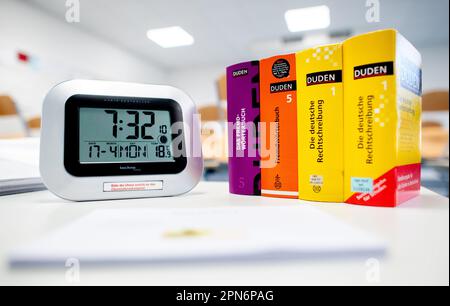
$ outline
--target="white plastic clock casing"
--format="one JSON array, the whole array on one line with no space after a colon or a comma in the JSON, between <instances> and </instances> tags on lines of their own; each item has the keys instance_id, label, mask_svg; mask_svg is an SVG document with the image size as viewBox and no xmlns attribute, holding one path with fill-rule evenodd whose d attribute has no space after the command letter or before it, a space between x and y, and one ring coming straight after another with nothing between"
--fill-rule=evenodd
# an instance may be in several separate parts
<instances>
[{"instance_id":1,"label":"white plastic clock casing","mask_svg":"<svg viewBox=\"0 0 450 306\"><path fill-rule=\"evenodd\" d=\"M200 124L195 115L197 111L194 103L184 92L176 88L168 86L152 85L104 81L74 80L59 84L50 91L44 100L42 116L42 125L40 149L40 172L43 180L48 189L56 195L64 199L75 201L82 201L139 198L174 196L186 193L193 189L200 181L203 171L203 161L201 153L200 130ZM181 173L166 175L139 175L104 177L75 177L67 172L64 165L65 121L65 105L69 98L75 95L96 95L100 96L171 99L177 102L181 107L183 113L184 123L189 129L187 135L194 134L185 137L185 144L187 149L187 166ZM137 182L162 183L162 190L105 192L105 184L114 183L135 183Z\"/></svg>"}]
</instances>

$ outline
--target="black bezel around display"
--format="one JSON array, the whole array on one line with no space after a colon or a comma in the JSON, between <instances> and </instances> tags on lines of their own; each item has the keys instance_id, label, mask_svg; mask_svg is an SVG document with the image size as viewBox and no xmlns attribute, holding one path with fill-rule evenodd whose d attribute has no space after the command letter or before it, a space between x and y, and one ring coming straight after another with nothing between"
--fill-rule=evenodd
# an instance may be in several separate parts
<instances>
[{"instance_id":1,"label":"black bezel around display","mask_svg":"<svg viewBox=\"0 0 450 306\"><path fill-rule=\"evenodd\" d=\"M182 142L178 143L179 148L173 148L173 152L182 152L181 156L174 156L174 162L120 163L84 164L80 163L79 148L80 140L79 129L79 121L80 108L104 108L123 109L156 110L169 111L172 125L177 122L183 122L183 116L181 107L176 101L169 99L149 98L119 97L84 95L74 95L68 99L65 105L65 116L64 165L67 172L72 175L78 177L144 175L164 175L181 173L185 169L187 165L185 142L185 134L183 130L178 134L172 134L172 140L181 135Z\"/></svg>"}]
</instances>

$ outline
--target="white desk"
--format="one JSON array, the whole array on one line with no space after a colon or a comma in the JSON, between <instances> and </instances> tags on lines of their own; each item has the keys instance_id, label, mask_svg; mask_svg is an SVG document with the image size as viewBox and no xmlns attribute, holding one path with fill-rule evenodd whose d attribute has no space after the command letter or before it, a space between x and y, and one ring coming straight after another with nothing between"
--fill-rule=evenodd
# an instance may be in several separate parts
<instances>
[{"instance_id":1,"label":"white desk","mask_svg":"<svg viewBox=\"0 0 450 306\"><path fill-rule=\"evenodd\" d=\"M171 265L148 265L101 267L81 267L80 284L85 285L111 284L116 285L300 285L323 284L327 285L408 284L449 285L449 200L424 189L422 196L396 209L365 207L335 204L313 204L318 208L349 223L385 238L389 243L388 254L383 258L379 258L379 281L375 278L369 277L376 269L375 262L362 258L326 260L307 260L276 262L185 264ZM180 198L148 199L140 200L90 203L72 203L61 200L47 192L42 192L4 197L0 197L0 285L67 285L65 267L57 268L31 268L13 269L9 267L6 255L11 248L35 239L97 209L106 208L116 208L125 210L129 208L200 207L303 205L302 201L273 199L258 197L241 197L228 194L226 183L201 183L193 192Z\"/></svg>"}]
</instances>

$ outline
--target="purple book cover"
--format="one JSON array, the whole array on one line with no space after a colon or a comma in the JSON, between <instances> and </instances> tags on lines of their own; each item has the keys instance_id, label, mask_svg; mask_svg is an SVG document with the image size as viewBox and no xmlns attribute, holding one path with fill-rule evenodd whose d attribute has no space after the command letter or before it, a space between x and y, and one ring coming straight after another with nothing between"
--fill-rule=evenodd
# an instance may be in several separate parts
<instances>
[{"instance_id":1,"label":"purple book cover","mask_svg":"<svg viewBox=\"0 0 450 306\"><path fill-rule=\"evenodd\" d=\"M229 143L229 180L230 192L234 194L245 195L261 195L261 178L259 148L259 139L258 130L260 118L259 61L253 61L234 65L227 68L228 133Z\"/></svg>"}]
</instances>

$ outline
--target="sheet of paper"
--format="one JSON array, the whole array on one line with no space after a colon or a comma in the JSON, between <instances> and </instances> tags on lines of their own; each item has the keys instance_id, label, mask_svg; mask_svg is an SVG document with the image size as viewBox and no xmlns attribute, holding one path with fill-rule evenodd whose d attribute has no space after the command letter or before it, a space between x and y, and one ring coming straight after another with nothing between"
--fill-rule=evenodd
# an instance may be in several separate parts
<instances>
[{"instance_id":1,"label":"sheet of paper","mask_svg":"<svg viewBox=\"0 0 450 306\"><path fill-rule=\"evenodd\" d=\"M40 177L39 170L39 138L24 138L26 139L12 140L0 140L0 180L22 179L27 178L35 178Z\"/></svg>"},{"instance_id":2,"label":"sheet of paper","mask_svg":"<svg viewBox=\"0 0 450 306\"><path fill-rule=\"evenodd\" d=\"M352 227L312 207L300 205L296 207L271 208L267 207L159 210L147 209L99 210L39 240L12 251L10 259L13 265L32 264L63 264L66 260L74 258L83 263L97 264L114 263L152 263L218 260L245 260L330 257L337 256L381 256L385 249L384 243L375 237Z\"/></svg>"},{"instance_id":3,"label":"sheet of paper","mask_svg":"<svg viewBox=\"0 0 450 306\"><path fill-rule=\"evenodd\" d=\"M4 160L0 159L0 181L13 180L29 178L36 178L40 177L38 166L35 167L24 163L14 161Z\"/></svg>"},{"instance_id":4,"label":"sheet of paper","mask_svg":"<svg viewBox=\"0 0 450 306\"><path fill-rule=\"evenodd\" d=\"M11 140L0 140L0 196L44 190L45 187L40 178L39 167L39 138L23 138L25 139Z\"/></svg>"}]
</instances>

